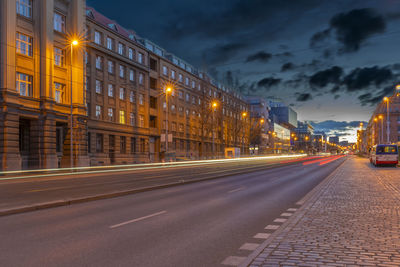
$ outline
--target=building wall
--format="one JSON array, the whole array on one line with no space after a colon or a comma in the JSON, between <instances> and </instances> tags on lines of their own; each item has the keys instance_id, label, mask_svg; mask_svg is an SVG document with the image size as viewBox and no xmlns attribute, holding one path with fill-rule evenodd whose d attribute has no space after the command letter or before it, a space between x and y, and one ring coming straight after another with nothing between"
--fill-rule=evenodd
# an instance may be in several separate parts
<instances>
[{"instance_id":1,"label":"building wall","mask_svg":"<svg viewBox=\"0 0 400 267\"><path fill-rule=\"evenodd\" d=\"M67 32L83 32L85 18L84 14L85 4L84 0L57 1L51 0L33 1L27 12L18 15L16 1L10 0L2 0L0 6L1 31L0 35L1 67L0 77L1 83L0 90L0 114L2 118L0 130L0 169L5 170L42 167L49 168L70 165L70 144L69 140L70 110L72 100L73 110L75 149L75 163L87 164L85 129L85 119L86 109L84 100L83 85L83 62L78 50L72 54L68 47L68 39ZM52 16L56 13L63 18L65 27L59 30L55 30ZM61 48L63 56L63 63L56 67L54 57L55 47ZM30 84L28 90L19 89L17 85L21 79L26 79L26 84ZM55 87L56 83L60 85L60 96L56 100ZM22 50L20 44L23 40L26 45ZM57 127L61 127L61 131L56 131ZM71 70L71 63L75 67ZM56 145L56 139L60 144ZM73 92L71 100L71 89Z\"/></svg>"},{"instance_id":2,"label":"building wall","mask_svg":"<svg viewBox=\"0 0 400 267\"><path fill-rule=\"evenodd\" d=\"M156 53L143 45L136 33L121 26L90 8L86 8L85 0L52 0L32 1L31 14L17 15L16 0L1 0L0 5L0 156L0 170L34 168L71 167L70 127L73 127L73 166L88 165L125 164L140 162L156 162L165 159L165 147L160 138L165 131L166 112L164 106L165 97L163 93L166 83L174 83L174 96L170 96L168 127L173 135L173 140L169 145L169 152L176 158L208 158L222 156L226 146L242 147L242 154L248 153L249 131L249 119L240 115L248 110L248 105L241 97L214 82L206 75L195 70L175 63L173 57ZM21 33L32 39L32 51L25 55L17 50L17 33ZM32 85L29 94L21 93L17 86L17 73L27 74ZM214 111L211 107L211 101L218 101L218 106ZM77 47L70 45L73 39L80 39ZM110 73L108 61L113 63L114 70ZM107 38L112 38L113 46L109 48ZM108 92L109 84L113 86L113 95ZM102 61L102 67L95 66L98 59ZM164 65L167 69L167 75L162 74ZM175 79L171 77L171 70L175 71ZM179 82L179 74L183 75L183 81ZM57 18L64 23L56 24ZM150 59L157 63L151 66ZM71 105L73 115L71 124ZM96 44L97 33L100 37ZM128 49L132 49L132 58ZM189 85L185 82L188 77Z\"/></svg>"}]
</instances>

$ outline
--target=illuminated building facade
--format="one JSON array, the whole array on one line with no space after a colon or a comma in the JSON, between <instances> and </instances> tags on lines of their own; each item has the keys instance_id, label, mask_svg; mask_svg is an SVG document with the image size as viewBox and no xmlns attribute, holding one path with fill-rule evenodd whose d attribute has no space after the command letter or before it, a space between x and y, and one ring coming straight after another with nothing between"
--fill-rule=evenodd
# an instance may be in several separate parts
<instances>
[{"instance_id":1,"label":"illuminated building facade","mask_svg":"<svg viewBox=\"0 0 400 267\"><path fill-rule=\"evenodd\" d=\"M102 15L86 5L85 0L1 0L0 5L0 110L0 170L7 170L135 163L177 159L211 158L224 155L224 147L242 147L242 154L248 153L249 133L249 118L243 115L248 112L248 105L238 94L214 81L208 76L185 62ZM171 83L173 87L166 110L164 86ZM171 137L167 150L165 144L166 128ZM70 45L77 38L77 45ZM217 103L213 109L211 103Z\"/></svg>"}]
</instances>

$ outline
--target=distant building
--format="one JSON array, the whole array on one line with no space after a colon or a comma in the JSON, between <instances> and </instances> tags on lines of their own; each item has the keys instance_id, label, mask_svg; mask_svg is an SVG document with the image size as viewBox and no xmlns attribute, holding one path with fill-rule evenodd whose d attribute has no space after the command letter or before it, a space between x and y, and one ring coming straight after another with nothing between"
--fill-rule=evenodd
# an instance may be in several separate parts
<instances>
[{"instance_id":1,"label":"distant building","mask_svg":"<svg viewBox=\"0 0 400 267\"><path fill-rule=\"evenodd\" d=\"M282 105L284 104L276 104L275 106L271 106L271 113L273 116L273 121L280 124L285 126L286 127L291 130L293 130L298 127L297 122L297 112L292 109L292 108L285 106Z\"/></svg>"},{"instance_id":2,"label":"distant building","mask_svg":"<svg viewBox=\"0 0 400 267\"><path fill-rule=\"evenodd\" d=\"M251 125L250 134L250 153L255 154L261 154L270 153L272 148L271 135L267 133L273 128L271 125L270 112L270 108L267 101L261 97L247 96L245 99L249 106L250 114Z\"/></svg>"},{"instance_id":3,"label":"distant building","mask_svg":"<svg viewBox=\"0 0 400 267\"><path fill-rule=\"evenodd\" d=\"M329 137L329 142L335 144L339 144L339 136L333 136Z\"/></svg>"}]
</instances>

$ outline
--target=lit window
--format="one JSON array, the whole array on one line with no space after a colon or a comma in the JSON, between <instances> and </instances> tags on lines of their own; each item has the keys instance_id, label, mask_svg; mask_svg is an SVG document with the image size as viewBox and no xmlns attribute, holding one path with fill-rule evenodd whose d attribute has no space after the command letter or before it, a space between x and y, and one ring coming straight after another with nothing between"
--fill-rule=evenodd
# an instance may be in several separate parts
<instances>
[{"instance_id":1,"label":"lit window","mask_svg":"<svg viewBox=\"0 0 400 267\"><path fill-rule=\"evenodd\" d=\"M96 118L99 119L101 118L101 106L97 105L96 106Z\"/></svg>"},{"instance_id":2,"label":"lit window","mask_svg":"<svg viewBox=\"0 0 400 267\"><path fill-rule=\"evenodd\" d=\"M17 14L30 18L32 17L32 0L17 0L16 3L16 10Z\"/></svg>"},{"instance_id":3,"label":"lit window","mask_svg":"<svg viewBox=\"0 0 400 267\"><path fill-rule=\"evenodd\" d=\"M133 59L134 52L132 48L129 48L128 51L128 57L130 60L134 60Z\"/></svg>"},{"instance_id":4,"label":"lit window","mask_svg":"<svg viewBox=\"0 0 400 267\"><path fill-rule=\"evenodd\" d=\"M140 105L144 105L144 95L143 94L139 94L139 103Z\"/></svg>"},{"instance_id":5,"label":"lit window","mask_svg":"<svg viewBox=\"0 0 400 267\"><path fill-rule=\"evenodd\" d=\"M108 108L108 117L110 121L113 121L113 108Z\"/></svg>"},{"instance_id":6,"label":"lit window","mask_svg":"<svg viewBox=\"0 0 400 267\"><path fill-rule=\"evenodd\" d=\"M108 87L108 96L110 97L114 97L114 86L111 84L109 84Z\"/></svg>"},{"instance_id":7,"label":"lit window","mask_svg":"<svg viewBox=\"0 0 400 267\"><path fill-rule=\"evenodd\" d=\"M100 56L96 56L96 69L101 70L102 68L102 57Z\"/></svg>"},{"instance_id":8,"label":"lit window","mask_svg":"<svg viewBox=\"0 0 400 267\"><path fill-rule=\"evenodd\" d=\"M131 112L130 115L130 124L131 126L135 126L135 117L134 113Z\"/></svg>"},{"instance_id":9,"label":"lit window","mask_svg":"<svg viewBox=\"0 0 400 267\"><path fill-rule=\"evenodd\" d=\"M54 15L54 30L64 33L65 31L66 24L66 20L65 16L59 13L55 12Z\"/></svg>"},{"instance_id":10,"label":"lit window","mask_svg":"<svg viewBox=\"0 0 400 267\"><path fill-rule=\"evenodd\" d=\"M32 56L32 37L19 33L17 33L16 36L16 52L27 56Z\"/></svg>"},{"instance_id":11,"label":"lit window","mask_svg":"<svg viewBox=\"0 0 400 267\"><path fill-rule=\"evenodd\" d=\"M125 46L123 44L119 43L118 46L118 52L121 56L122 55L124 54Z\"/></svg>"},{"instance_id":12,"label":"lit window","mask_svg":"<svg viewBox=\"0 0 400 267\"><path fill-rule=\"evenodd\" d=\"M103 85L101 81L97 80L96 79L96 84L95 89L96 93L100 94L102 93L102 89Z\"/></svg>"},{"instance_id":13,"label":"lit window","mask_svg":"<svg viewBox=\"0 0 400 267\"><path fill-rule=\"evenodd\" d=\"M95 43L101 45L101 33L97 31L95 31Z\"/></svg>"},{"instance_id":14,"label":"lit window","mask_svg":"<svg viewBox=\"0 0 400 267\"><path fill-rule=\"evenodd\" d=\"M64 50L60 49L61 48L54 47L54 59L55 65L60 67L64 66Z\"/></svg>"},{"instance_id":15,"label":"lit window","mask_svg":"<svg viewBox=\"0 0 400 267\"><path fill-rule=\"evenodd\" d=\"M171 111L173 111L174 112L176 108L176 107L173 103L171 106Z\"/></svg>"},{"instance_id":16,"label":"lit window","mask_svg":"<svg viewBox=\"0 0 400 267\"><path fill-rule=\"evenodd\" d=\"M112 61L108 61L108 72L111 74L115 73L114 72L114 62Z\"/></svg>"},{"instance_id":17,"label":"lit window","mask_svg":"<svg viewBox=\"0 0 400 267\"><path fill-rule=\"evenodd\" d=\"M122 100L126 99L125 98L125 89L124 88L120 88L119 93L119 98Z\"/></svg>"},{"instance_id":18,"label":"lit window","mask_svg":"<svg viewBox=\"0 0 400 267\"><path fill-rule=\"evenodd\" d=\"M139 84L143 85L144 83L144 77L143 73L140 73L139 76Z\"/></svg>"},{"instance_id":19,"label":"lit window","mask_svg":"<svg viewBox=\"0 0 400 267\"><path fill-rule=\"evenodd\" d=\"M107 49L112 50L113 50L114 44L114 40L109 37L107 37L107 39L106 43Z\"/></svg>"},{"instance_id":20,"label":"lit window","mask_svg":"<svg viewBox=\"0 0 400 267\"><path fill-rule=\"evenodd\" d=\"M135 79L135 74L134 70L130 70L129 76L129 80L132 81L136 80Z\"/></svg>"},{"instance_id":21,"label":"lit window","mask_svg":"<svg viewBox=\"0 0 400 267\"><path fill-rule=\"evenodd\" d=\"M119 117L119 123L124 124L126 123L125 116L125 112L122 110L120 110Z\"/></svg>"},{"instance_id":22,"label":"lit window","mask_svg":"<svg viewBox=\"0 0 400 267\"><path fill-rule=\"evenodd\" d=\"M142 53L138 53L138 62L142 64L143 64L143 54Z\"/></svg>"},{"instance_id":23,"label":"lit window","mask_svg":"<svg viewBox=\"0 0 400 267\"><path fill-rule=\"evenodd\" d=\"M64 101L64 92L65 86L62 84L55 82L54 85L55 101L58 103L63 103Z\"/></svg>"},{"instance_id":24,"label":"lit window","mask_svg":"<svg viewBox=\"0 0 400 267\"><path fill-rule=\"evenodd\" d=\"M163 75L167 76L168 74L168 70L166 66L163 66Z\"/></svg>"},{"instance_id":25,"label":"lit window","mask_svg":"<svg viewBox=\"0 0 400 267\"><path fill-rule=\"evenodd\" d=\"M122 78L126 77L125 76L125 67L121 65L119 67L119 76Z\"/></svg>"},{"instance_id":26,"label":"lit window","mask_svg":"<svg viewBox=\"0 0 400 267\"><path fill-rule=\"evenodd\" d=\"M134 103L132 102L135 102L135 95L134 91L130 91L130 98L129 96L130 102Z\"/></svg>"},{"instance_id":27,"label":"lit window","mask_svg":"<svg viewBox=\"0 0 400 267\"><path fill-rule=\"evenodd\" d=\"M32 94L32 76L26 74L20 73L17 72L16 79L16 89L19 93L20 95L25 96L31 96Z\"/></svg>"},{"instance_id":28,"label":"lit window","mask_svg":"<svg viewBox=\"0 0 400 267\"><path fill-rule=\"evenodd\" d=\"M144 127L144 115L139 115L139 127Z\"/></svg>"}]
</instances>

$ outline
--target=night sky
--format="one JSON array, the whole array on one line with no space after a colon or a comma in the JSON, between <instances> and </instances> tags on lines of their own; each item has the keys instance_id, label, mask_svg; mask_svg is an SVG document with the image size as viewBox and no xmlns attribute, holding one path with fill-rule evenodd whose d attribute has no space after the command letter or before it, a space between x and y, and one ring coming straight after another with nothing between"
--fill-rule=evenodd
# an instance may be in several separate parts
<instances>
[{"instance_id":1,"label":"night sky","mask_svg":"<svg viewBox=\"0 0 400 267\"><path fill-rule=\"evenodd\" d=\"M298 113L299 119L313 121L317 129L324 129L331 134L337 134L354 142L354 128L358 126L360 121L368 121L375 106L383 96L390 94L395 84L399 81L400 67L399 57L400 31L400 0L336 0L332 1L316 0L182 0L122 1L88 0L87 4L125 27L136 31L138 35L152 41L198 68L205 69L217 79L231 86L242 93L277 98L292 106Z\"/></svg>"}]
</instances>

